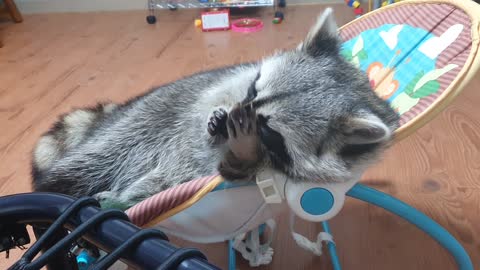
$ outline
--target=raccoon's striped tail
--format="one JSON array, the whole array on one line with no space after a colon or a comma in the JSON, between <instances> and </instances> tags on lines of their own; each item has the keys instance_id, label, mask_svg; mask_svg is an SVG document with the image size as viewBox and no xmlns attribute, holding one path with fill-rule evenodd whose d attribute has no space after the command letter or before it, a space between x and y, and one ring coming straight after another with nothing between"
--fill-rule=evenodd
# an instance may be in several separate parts
<instances>
[{"instance_id":1,"label":"raccoon's striped tail","mask_svg":"<svg viewBox=\"0 0 480 270\"><path fill-rule=\"evenodd\" d=\"M52 128L41 137L35 146L33 152L33 163L34 177L43 171L49 169L55 161L62 157L64 153L82 143L86 136L93 126L97 123L104 117L114 111L117 105L112 103L102 103L104 104L99 104L94 107L77 109L61 116L59 120L52 126Z\"/></svg>"}]
</instances>

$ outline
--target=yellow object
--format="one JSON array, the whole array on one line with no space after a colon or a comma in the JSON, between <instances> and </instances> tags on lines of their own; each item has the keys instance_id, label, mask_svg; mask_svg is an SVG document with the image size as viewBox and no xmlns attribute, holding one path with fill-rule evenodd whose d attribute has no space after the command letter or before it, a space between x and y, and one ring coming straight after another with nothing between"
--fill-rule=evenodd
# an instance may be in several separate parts
<instances>
[{"instance_id":1,"label":"yellow object","mask_svg":"<svg viewBox=\"0 0 480 270\"><path fill-rule=\"evenodd\" d=\"M383 1L381 5L383 7L388 5L388 1Z\"/></svg>"},{"instance_id":2,"label":"yellow object","mask_svg":"<svg viewBox=\"0 0 480 270\"><path fill-rule=\"evenodd\" d=\"M352 5L354 8L358 8L360 6L360 2L358 1L354 1Z\"/></svg>"},{"instance_id":3,"label":"yellow object","mask_svg":"<svg viewBox=\"0 0 480 270\"><path fill-rule=\"evenodd\" d=\"M202 23L202 20L200 19L195 19L195 26L197 27L201 27Z\"/></svg>"}]
</instances>

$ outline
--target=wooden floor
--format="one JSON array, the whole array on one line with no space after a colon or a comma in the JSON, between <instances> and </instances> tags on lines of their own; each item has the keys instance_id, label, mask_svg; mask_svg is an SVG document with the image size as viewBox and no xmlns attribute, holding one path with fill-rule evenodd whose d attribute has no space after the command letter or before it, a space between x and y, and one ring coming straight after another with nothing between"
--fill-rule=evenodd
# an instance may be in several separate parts
<instances>
[{"instance_id":1,"label":"wooden floor","mask_svg":"<svg viewBox=\"0 0 480 270\"><path fill-rule=\"evenodd\" d=\"M26 16L21 24L0 22L4 45L0 50L0 195L30 191L30 152L36 140L53 122L58 115L78 106L90 105L101 100L121 101L141 93L152 86L171 81L193 72L230 64L254 60L271 53L276 49L293 48L303 37L316 16L325 6L290 7L286 13L286 19L280 26L269 23L273 12L269 9L263 15L266 21L264 30L254 34L241 34L230 32L203 33L193 26L196 11L182 11L162 13L157 24L152 26L145 23L144 12L32 15ZM477 77L453 104L434 120L415 134L394 146L381 163L367 173L364 182L400 198L428 214L456 236L471 254L476 269L480 269L480 149L480 76ZM331 223L344 269L366 270L387 269L392 270L417 269L454 270L453 261L441 247L414 227L380 209L349 199L344 209ZM280 230L275 240L275 254L273 264L258 269L331 269L327 257L315 257L297 247L289 234L287 217L280 221ZM225 244L199 245L212 261L225 269L227 261ZM339 25L352 19L352 11L345 5L336 6ZM318 225L298 224L297 229L312 237L321 229ZM13 262L0 254L0 270ZM244 261L240 260L239 269L249 269ZM15 251L11 257L16 258L19 253ZM179 240L178 244L189 244Z\"/></svg>"}]
</instances>

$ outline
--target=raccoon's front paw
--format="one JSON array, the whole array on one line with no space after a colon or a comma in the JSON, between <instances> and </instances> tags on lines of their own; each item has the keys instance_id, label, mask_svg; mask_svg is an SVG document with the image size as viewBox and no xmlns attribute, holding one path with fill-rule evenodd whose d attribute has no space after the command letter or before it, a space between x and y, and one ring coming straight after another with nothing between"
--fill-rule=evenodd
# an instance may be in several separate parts
<instances>
[{"instance_id":1,"label":"raccoon's front paw","mask_svg":"<svg viewBox=\"0 0 480 270\"><path fill-rule=\"evenodd\" d=\"M222 135L226 138L228 138L228 132L227 134L226 124L228 116L228 114L226 110L222 108L219 108L212 113L207 125L207 130L208 132L212 137L218 135Z\"/></svg>"},{"instance_id":2,"label":"raccoon's front paw","mask_svg":"<svg viewBox=\"0 0 480 270\"><path fill-rule=\"evenodd\" d=\"M230 113L227 122L227 128L229 137L228 144L230 149L236 158L242 161L257 161L259 157L260 144L259 143L259 137L257 131L257 119L255 110L251 104L245 106L238 104Z\"/></svg>"}]
</instances>

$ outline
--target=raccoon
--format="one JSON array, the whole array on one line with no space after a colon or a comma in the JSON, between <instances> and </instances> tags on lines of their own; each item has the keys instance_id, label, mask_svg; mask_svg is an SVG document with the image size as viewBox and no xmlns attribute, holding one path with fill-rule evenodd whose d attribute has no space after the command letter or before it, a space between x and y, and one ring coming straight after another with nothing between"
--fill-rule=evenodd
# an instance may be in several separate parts
<instances>
[{"instance_id":1,"label":"raccoon","mask_svg":"<svg viewBox=\"0 0 480 270\"><path fill-rule=\"evenodd\" d=\"M341 43L332 10L329 8L319 16L316 23L296 49L276 53L258 62L242 64L195 74L149 91L122 104L101 104L94 108L78 109L66 114L38 141L33 152L33 185L35 190L62 193L77 197L86 195L95 197L104 203L116 203L126 208L165 189L196 178L219 173L230 181L252 181L259 171L270 168L284 174L292 181L313 181L329 183L347 181L365 170L389 146L398 123L398 114L383 100L374 93L365 74L340 55Z\"/></svg>"}]
</instances>

